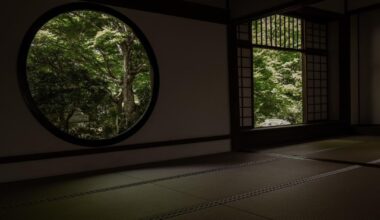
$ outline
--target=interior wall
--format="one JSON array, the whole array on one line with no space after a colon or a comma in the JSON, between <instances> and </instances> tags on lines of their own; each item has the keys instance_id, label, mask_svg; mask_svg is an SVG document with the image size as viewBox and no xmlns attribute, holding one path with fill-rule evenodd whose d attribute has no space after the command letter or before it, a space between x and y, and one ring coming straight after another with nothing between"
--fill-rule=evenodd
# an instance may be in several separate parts
<instances>
[{"instance_id":1,"label":"interior wall","mask_svg":"<svg viewBox=\"0 0 380 220\"><path fill-rule=\"evenodd\" d=\"M147 37L154 51L159 65L160 83L160 90L158 100L150 119L135 135L116 145L122 145L203 137L226 135L230 134L229 115L229 109L226 25L224 25L128 9L114 8L134 21ZM82 150L87 148L68 143L56 137L39 124L29 111L22 98L17 81L17 61L19 46L27 30L34 21L50 8L73 1L67 0L50 1L40 0L29 1L15 0L3 2L0 23L6 32L2 36L0 65L2 69L0 76L0 94L3 108L0 108L0 128L2 140L0 150L0 157L51 152L60 152L70 150ZM169 159L228 151L231 144L227 141L208 142L199 144L191 150L192 146L186 146L170 147L164 150L165 154L157 154L157 149L144 149L115 154L104 155L106 167L119 166ZM26 163L6 165L0 165L1 181L7 181L25 178L74 172L85 169L91 169L91 167L84 167L80 164L95 163L101 155L83 157L83 161L68 166L66 159L61 159L56 162L52 160L40 161L45 167L55 167L48 173L38 173L34 176L30 166ZM21 168L15 174L12 169L13 165ZM120 159L113 161L111 155ZM3 174L13 173L11 177ZM130 155L135 156L131 160Z\"/></svg>"},{"instance_id":2,"label":"interior wall","mask_svg":"<svg viewBox=\"0 0 380 220\"><path fill-rule=\"evenodd\" d=\"M359 89L358 93L359 113L359 120L360 124L380 124L380 72L380 41L379 43L380 35L380 10L375 10L370 12L359 15L358 31L356 34L358 38L357 54L358 64L358 85Z\"/></svg>"}]
</instances>

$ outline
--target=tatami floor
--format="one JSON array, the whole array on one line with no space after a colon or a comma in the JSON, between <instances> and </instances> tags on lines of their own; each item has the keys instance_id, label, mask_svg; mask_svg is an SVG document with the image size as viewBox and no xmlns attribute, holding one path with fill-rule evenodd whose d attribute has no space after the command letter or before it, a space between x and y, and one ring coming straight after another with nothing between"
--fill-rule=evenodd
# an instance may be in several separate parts
<instances>
[{"instance_id":1,"label":"tatami floor","mask_svg":"<svg viewBox=\"0 0 380 220\"><path fill-rule=\"evenodd\" d=\"M0 219L66 219L177 219L231 219L235 220L256 219L380 219L380 137L354 136L307 143L283 147L274 148L253 153L229 153L164 163L155 166L85 177L48 179L36 181L1 185L0 192Z\"/></svg>"}]
</instances>

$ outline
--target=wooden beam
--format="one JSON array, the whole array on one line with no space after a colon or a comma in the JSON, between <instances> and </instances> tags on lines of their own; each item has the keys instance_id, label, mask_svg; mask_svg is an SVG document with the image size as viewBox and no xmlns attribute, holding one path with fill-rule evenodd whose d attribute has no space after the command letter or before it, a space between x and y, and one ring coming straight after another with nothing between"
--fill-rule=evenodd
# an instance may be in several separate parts
<instances>
[{"instance_id":1,"label":"wooden beam","mask_svg":"<svg viewBox=\"0 0 380 220\"><path fill-rule=\"evenodd\" d=\"M351 46L350 41L350 31L351 27L350 22L350 17L347 13L340 21L339 38L339 48L340 78L340 120L341 122L348 125L351 123L351 87L350 70L351 72L350 63L350 55L351 49L350 51Z\"/></svg>"},{"instance_id":2,"label":"wooden beam","mask_svg":"<svg viewBox=\"0 0 380 220\"><path fill-rule=\"evenodd\" d=\"M324 0L294 0L289 2L272 7L258 12L256 12L233 19L232 20L231 22L236 24L243 23L247 21L253 20L268 16L275 14L282 14L291 12L319 2L323 1Z\"/></svg>"},{"instance_id":3,"label":"wooden beam","mask_svg":"<svg viewBox=\"0 0 380 220\"><path fill-rule=\"evenodd\" d=\"M327 22L335 20L337 20L343 17L343 14L329 11L317 8L307 6L291 12L284 14L287 15L302 18L312 21L316 21L316 22L320 21Z\"/></svg>"},{"instance_id":4,"label":"wooden beam","mask_svg":"<svg viewBox=\"0 0 380 220\"><path fill-rule=\"evenodd\" d=\"M371 124L367 125L358 125L352 126L353 132L354 134L359 135L376 136L380 136L380 125L378 124Z\"/></svg>"},{"instance_id":5,"label":"wooden beam","mask_svg":"<svg viewBox=\"0 0 380 220\"><path fill-rule=\"evenodd\" d=\"M380 3L375 3L377 4L374 4L367 6L359 8L352 10L348 10L348 14L353 15L360 14L376 10L379 10L380 8Z\"/></svg>"},{"instance_id":6,"label":"wooden beam","mask_svg":"<svg viewBox=\"0 0 380 220\"><path fill-rule=\"evenodd\" d=\"M240 130L239 107L239 91L237 60L236 34L236 26L233 24L229 24L227 28L228 53L229 80L229 92L230 114L231 145L233 150L239 150L238 142L238 138Z\"/></svg>"},{"instance_id":7,"label":"wooden beam","mask_svg":"<svg viewBox=\"0 0 380 220\"><path fill-rule=\"evenodd\" d=\"M207 6L196 3L189 2L176 0L87 0L87 2L90 2L108 5L120 7L140 10L174 16L187 18L204 21L216 23L227 24L229 19L229 13L227 9L217 8L218 7Z\"/></svg>"},{"instance_id":8,"label":"wooden beam","mask_svg":"<svg viewBox=\"0 0 380 220\"><path fill-rule=\"evenodd\" d=\"M134 149L154 148L159 147L164 147L182 145L197 143L212 142L212 141L229 140L231 135L228 134L224 135L206 137L203 137L186 139L163 141L147 143L143 143L120 146L109 146L105 148L93 148L76 150L72 150L57 152L51 152L35 154L20 155L0 157L0 164L17 163L22 162L42 160L63 158L80 156L89 155L109 153L126 151Z\"/></svg>"},{"instance_id":9,"label":"wooden beam","mask_svg":"<svg viewBox=\"0 0 380 220\"><path fill-rule=\"evenodd\" d=\"M341 123L331 122L330 123L310 124L287 126L272 127L243 131L240 133L239 140L238 144L243 151L246 150L253 151L271 147L276 146L283 146L289 144L299 143L308 141L337 136L350 135L351 127Z\"/></svg>"}]
</instances>

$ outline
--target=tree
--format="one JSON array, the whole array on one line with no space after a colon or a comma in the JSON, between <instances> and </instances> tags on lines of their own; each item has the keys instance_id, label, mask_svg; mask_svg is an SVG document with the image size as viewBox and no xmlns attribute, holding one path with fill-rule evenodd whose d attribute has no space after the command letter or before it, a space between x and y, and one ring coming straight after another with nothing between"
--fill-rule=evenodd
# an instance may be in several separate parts
<instances>
[{"instance_id":1,"label":"tree","mask_svg":"<svg viewBox=\"0 0 380 220\"><path fill-rule=\"evenodd\" d=\"M61 130L81 139L105 139L116 136L132 127L144 113L150 102L152 90L151 66L144 47L131 29L125 23L110 15L93 11L82 10L69 12L61 14L47 22L37 33L30 47L27 63L27 77L32 96L37 106L50 122Z\"/></svg>"},{"instance_id":2,"label":"tree","mask_svg":"<svg viewBox=\"0 0 380 220\"><path fill-rule=\"evenodd\" d=\"M303 122L302 91L302 54L299 52L293 52L255 48L254 51L254 102L255 123L259 128L266 119L281 119L287 121L291 124L298 124Z\"/></svg>"}]
</instances>

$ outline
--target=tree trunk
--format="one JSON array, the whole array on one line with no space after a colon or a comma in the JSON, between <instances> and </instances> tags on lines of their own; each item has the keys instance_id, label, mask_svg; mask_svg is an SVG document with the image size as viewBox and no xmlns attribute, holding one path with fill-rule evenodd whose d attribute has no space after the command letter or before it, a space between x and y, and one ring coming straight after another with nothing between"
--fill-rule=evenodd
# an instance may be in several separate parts
<instances>
[{"instance_id":1,"label":"tree trunk","mask_svg":"<svg viewBox=\"0 0 380 220\"><path fill-rule=\"evenodd\" d=\"M134 80L134 76L128 75L130 74L125 74L124 78L123 89L123 103L124 111L126 115L126 126L128 127L133 120L136 107L134 95L132 85Z\"/></svg>"},{"instance_id":2,"label":"tree trunk","mask_svg":"<svg viewBox=\"0 0 380 220\"><path fill-rule=\"evenodd\" d=\"M64 124L65 132L69 133L70 125L70 120L73 115L74 115L75 111L75 109L74 109L70 111L64 121Z\"/></svg>"},{"instance_id":3,"label":"tree trunk","mask_svg":"<svg viewBox=\"0 0 380 220\"><path fill-rule=\"evenodd\" d=\"M135 76L131 72L131 61L130 63L131 55L131 49L129 44L130 44L128 40L125 40L120 46L123 57L123 68L124 72L122 92L122 99L123 97L122 105L125 117L125 125L127 129L134 120L136 107L136 106L134 94L133 89L133 81L135 80Z\"/></svg>"}]
</instances>

